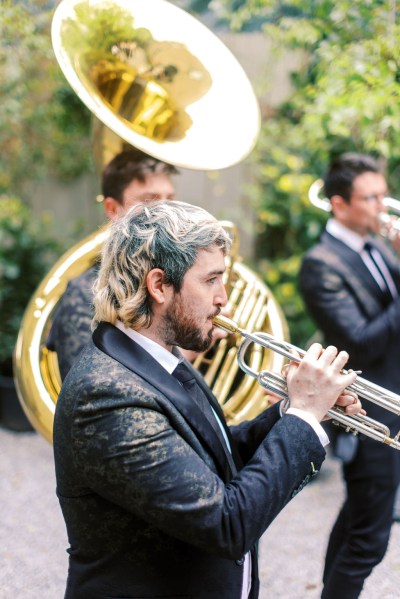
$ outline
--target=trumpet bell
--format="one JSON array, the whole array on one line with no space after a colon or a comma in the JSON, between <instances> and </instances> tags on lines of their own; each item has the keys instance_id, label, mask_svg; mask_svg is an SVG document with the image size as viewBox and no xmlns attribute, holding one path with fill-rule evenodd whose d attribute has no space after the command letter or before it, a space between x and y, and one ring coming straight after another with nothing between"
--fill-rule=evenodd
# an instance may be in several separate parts
<instances>
[{"instance_id":1,"label":"trumpet bell","mask_svg":"<svg viewBox=\"0 0 400 599\"><path fill-rule=\"evenodd\" d=\"M219 39L191 15L164 0L63 0L56 9L52 24L52 37L55 54L67 80L80 98L97 118L122 139L149 154L178 166L204 170L221 169L239 162L246 157L255 145L260 127L260 114L257 100L246 74L231 53Z\"/></svg>"}]
</instances>

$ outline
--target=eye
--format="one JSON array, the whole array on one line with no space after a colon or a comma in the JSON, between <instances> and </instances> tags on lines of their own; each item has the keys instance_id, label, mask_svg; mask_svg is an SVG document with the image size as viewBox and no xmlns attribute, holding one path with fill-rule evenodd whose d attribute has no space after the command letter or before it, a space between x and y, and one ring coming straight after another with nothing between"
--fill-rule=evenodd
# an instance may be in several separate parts
<instances>
[{"instance_id":1,"label":"eye","mask_svg":"<svg viewBox=\"0 0 400 599\"><path fill-rule=\"evenodd\" d=\"M217 277L215 276L212 277L207 280L207 283L212 284L213 284L217 281Z\"/></svg>"},{"instance_id":2,"label":"eye","mask_svg":"<svg viewBox=\"0 0 400 599\"><path fill-rule=\"evenodd\" d=\"M156 201L160 199L160 197L158 194L154 193L148 193L143 197L143 201Z\"/></svg>"}]
</instances>

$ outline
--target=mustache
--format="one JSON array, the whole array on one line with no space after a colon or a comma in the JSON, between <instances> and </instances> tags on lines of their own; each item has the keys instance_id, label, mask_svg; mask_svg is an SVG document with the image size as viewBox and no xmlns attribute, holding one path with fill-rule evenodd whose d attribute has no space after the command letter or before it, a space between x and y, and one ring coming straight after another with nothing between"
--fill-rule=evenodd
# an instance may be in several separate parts
<instances>
[{"instance_id":1,"label":"mustache","mask_svg":"<svg viewBox=\"0 0 400 599\"><path fill-rule=\"evenodd\" d=\"M209 319L212 320L217 316L220 314L221 310L221 308L220 307L216 308L216 309L215 313L209 316Z\"/></svg>"}]
</instances>

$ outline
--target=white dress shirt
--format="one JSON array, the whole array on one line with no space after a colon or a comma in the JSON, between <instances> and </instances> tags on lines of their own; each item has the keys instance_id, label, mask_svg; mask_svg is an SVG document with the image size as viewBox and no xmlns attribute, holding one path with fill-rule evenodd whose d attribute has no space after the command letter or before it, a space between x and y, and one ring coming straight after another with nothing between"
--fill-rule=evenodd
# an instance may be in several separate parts
<instances>
[{"instance_id":1,"label":"white dress shirt","mask_svg":"<svg viewBox=\"0 0 400 599\"><path fill-rule=\"evenodd\" d=\"M397 288L389 271L383 259L378 251L374 251L373 255L375 260L378 265L381 272L379 271L371 257L364 247L368 239L360 235L354 231L346 227L334 218L332 218L327 221L326 229L332 236L341 241L346 245L359 254L364 263L382 291L386 292L388 287L393 298L398 296ZM383 279L382 274L384 275L385 279Z\"/></svg>"}]
</instances>

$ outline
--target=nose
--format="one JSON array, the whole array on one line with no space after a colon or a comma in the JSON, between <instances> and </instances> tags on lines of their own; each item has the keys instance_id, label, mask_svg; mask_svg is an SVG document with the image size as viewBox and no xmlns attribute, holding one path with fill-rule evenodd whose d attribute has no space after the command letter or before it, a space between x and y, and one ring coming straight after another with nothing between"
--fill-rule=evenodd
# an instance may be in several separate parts
<instances>
[{"instance_id":1,"label":"nose","mask_svg":"<svg viewBox=\"0 0 400 599\"><path fill-rule=\"evenodd\" d=\"M381 210L387 211L386 205L385 205L384 201L386 197L386 195L384 194L380 194L376 196L377 202L380 210L383 211Z\"/></svg>"},{"instance_id":2,"label":"nose","mask_svg":"<svg viewBox=\"0 0 400 599\"><path fill-rule=\"evenodd\" d=\"M383 201L384 198L381 199L380 198L376 204L376 215L379 219L380 218L382 214L382 218L384 218L384 215L387 214L388 210L387 207Z\"/></svg>"},{"instance_id":3,"label":"nose","mask_svg":"<svg viewBox=\"0 0 400 599\"><path fill-rule=\"evenodd\" d=\"M218 292L215 297L214 302L217 305L223 307L227 304L228 300L228 298L225 286L221 281L220 286Z\"/></svg>"}]
</instances>

